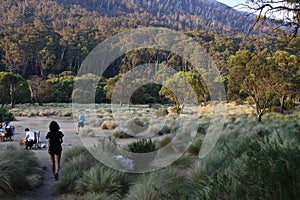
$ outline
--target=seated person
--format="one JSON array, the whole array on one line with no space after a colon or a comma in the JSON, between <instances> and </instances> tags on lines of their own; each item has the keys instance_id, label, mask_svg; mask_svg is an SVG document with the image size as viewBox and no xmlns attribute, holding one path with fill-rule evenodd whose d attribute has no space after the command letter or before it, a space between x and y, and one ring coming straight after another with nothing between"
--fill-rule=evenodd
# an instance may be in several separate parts
<instances>
[{"instance_id":1,"label":"seated person","mask_svg":"<svg viewBox=\"0 0 300 200\"><path fill-rule=\"evenodd\" d=\"M1 122L0 127L0 141L4 141L5 131Z\"/></svg>"},{"instance_id":2,"label":"seated person","mask_svg":"<svg viewBox=\"0 0 300 200\"><path fill-rule=\"evenodd\" d=\"M27 148L31 149L34 143L35 138L34 133L35 132L30 131L29 128L26 128L25 131L26 134L24 140L23 138L23 142L25 145L25 149L29 149Z\"/></svg>"},{"instance_id":3,"label":"seated person","mask_svg":"<svg viewBox=\"0 0 300 200\"><path fill-rule=\"evenodd\" d=\"M9 125L5 127L5 137L9 137L13 136L13 127Z\"/></svg>"}]
</instances>

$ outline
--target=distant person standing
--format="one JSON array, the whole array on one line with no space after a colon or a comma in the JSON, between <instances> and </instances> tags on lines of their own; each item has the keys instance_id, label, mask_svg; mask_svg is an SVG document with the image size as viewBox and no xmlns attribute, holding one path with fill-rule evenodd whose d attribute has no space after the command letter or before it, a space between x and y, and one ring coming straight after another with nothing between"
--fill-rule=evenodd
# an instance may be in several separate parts
<instances>
[{"instance_id":1,"label":"distant person standing","mask_svg":"<svg viewBox=\"0 0 300 200\"><path fill-rule=\"evenodd\" d=\"M76 134L78 134L80 130L81 126L83 128L85 123L84 114L81 112L80 111L79 117L78 126L78 130Z\"/></svg>"},{"instance_id":2,"label":"distant person standing","mask_svg":"<svg viewBox=\"0 0 300 200\"><path fill-rule=\"evenodd\" d=\"M62 146L64 134L60 131L60 128L57 122L56 121L52 121L49 126L49 131L46 136L46 139L48 139L48 152L50 155L52 171L52 174L56 181L57 180L58 180L59 175L60 163L62 150Z\"/></svg>"}]
</instances>

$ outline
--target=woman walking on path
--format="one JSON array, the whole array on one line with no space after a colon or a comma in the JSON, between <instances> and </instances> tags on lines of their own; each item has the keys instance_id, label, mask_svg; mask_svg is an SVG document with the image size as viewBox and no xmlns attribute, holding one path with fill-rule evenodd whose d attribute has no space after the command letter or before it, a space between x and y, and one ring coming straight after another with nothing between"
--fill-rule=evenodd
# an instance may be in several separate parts
<instances>
[{"instance_id":1,"label":"woman walking on path","mask_svg":"<svg viewBox=\"0 0 300 200\"><path fill-rule=\"evenodd\" d=\"M59 132L60 128L57 122L56 121L52 121L49 126L49 131L46 136L46 139L48 139L48 152L50 155L52 171L52 174L56 181L57 179L58 181L59 174L60 164L62 149L63 138L64 134L60 131Z\"/></svg>"}]
</instances>

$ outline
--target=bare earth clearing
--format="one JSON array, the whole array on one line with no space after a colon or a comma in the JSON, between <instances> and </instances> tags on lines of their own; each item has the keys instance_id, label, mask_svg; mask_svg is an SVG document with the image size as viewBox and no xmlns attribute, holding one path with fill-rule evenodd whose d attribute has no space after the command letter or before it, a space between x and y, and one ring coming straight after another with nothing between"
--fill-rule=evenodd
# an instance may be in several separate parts
<instances>
[{"instance_id":1,"label":"bare earth clearing","mask_svg":"<svg viewBox=\"0 0 300 200\"><path fill-rule=\"evenodd\" d=\"M82 145L79 135L76 134L76 127L74 121L70 118L62 118L40 117L17 117L16 121L10 123L15 126L15 130L14 143L18 145L20 140L25 136L24 130L27 126L31 131L41 131L41 142L46 143L45 137L48 130L49 123L53 120L55 120L60 124L61 130L64 134L64 140L63 147L64 151L73 146ZM29 151L33 151L39 161L40 166L44 169L43 175L43 185L40 187L32 191L29 191L16 197L15 199L20 200L50 200L59 199L58 197L54 197L51 190L55 180L51 178L51 170L50 159L46 148L35 150L27 150ZM10 144L13 142L5 142L0 145ZM63 170L64 163L62 163L61 170ZM21 145L20 148L24 148Z\"/></svg>"}]
</instances>

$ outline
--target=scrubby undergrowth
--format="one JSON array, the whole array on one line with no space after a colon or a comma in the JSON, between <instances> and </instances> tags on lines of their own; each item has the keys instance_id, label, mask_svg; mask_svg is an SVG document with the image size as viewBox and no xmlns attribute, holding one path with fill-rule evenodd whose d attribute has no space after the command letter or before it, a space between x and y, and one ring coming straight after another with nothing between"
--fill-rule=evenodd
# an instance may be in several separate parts
<instances>
[{"instance_id":1,"label":"scrubby undergrowth","mask_svg":"<svg viewBox=\"0 0 300 200\"><path fill-rule=\"evenodd\" d=\"M36 188L42 184L41 173L41 169L38 165L37 160L31 151L23 151L25 150L12 145L4 145L0 147L0 199L8 199L13 197L17 194L26 190Z\"/></svg>"}]
</instances>

